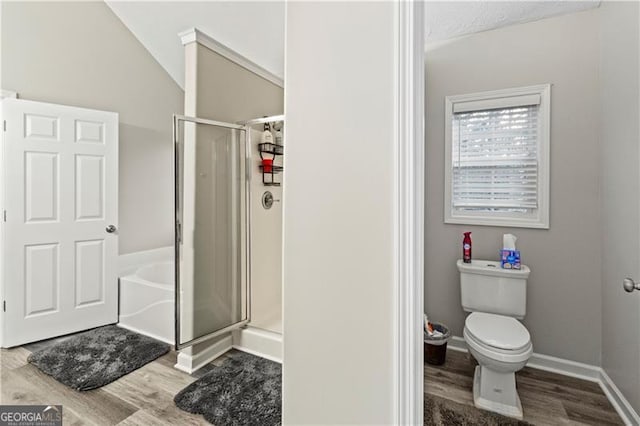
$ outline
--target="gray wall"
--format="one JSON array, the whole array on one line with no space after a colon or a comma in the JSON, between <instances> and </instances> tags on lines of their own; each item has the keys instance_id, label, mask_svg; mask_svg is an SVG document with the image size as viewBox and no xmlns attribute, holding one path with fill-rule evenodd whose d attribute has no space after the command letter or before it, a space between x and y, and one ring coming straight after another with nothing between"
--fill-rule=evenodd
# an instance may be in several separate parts
<instances>
[{"instance_id":1,"label":"gray wall","mask_svg":"<svg viewBox=\"0 0 640 426\"><path fill-rule=\"evenodd\" d=\"M459 276L454 262L461 257L462 231L472 231L474 258L496 260L503 233L516 233L524 264L532 268L528 288L527 315L524 322L531 334L535 352L592 364L600 364L601 336L601 245L600 240L598 116L599 112L598 69L599 60L598 9L476 34L427 47L426 62L426 152L427 170L426 187L425 310L431 318L449 324L454 334L461 337L465 316L460 304ZM551 83L551 153L550 230L540 230L478 226L444 225L443 220L444 160L444 96L536 84Z\"/></svg>"},{"instance_id":2,"label":"gray wall","mask_svg":"<svg viewBox=\"0 0 640 426\"><path fill-rule=\"evenodd\" d=\"M262 175L258 167L260 159L257 149L258 138L253 138L252 142L251 233L251 318L253 326L280 333L282 332L282 208L283 200L282 187L266 187L262 185ZM195 79L196 92L195 110L197 116L231 123L267 116L284 114L284 89L236 64L203 46L195 44L197 48L196 58L197 68ZM261 203L261 196L265 190L271 191L275 199L280 200L271 210L265 210ZM281 180L285 177L281 175L276 178ZM187 48L187 55L193 55ZM259 133L263 127L257 126Z\"/></svg>"},{"instance_id":3,"label":"gray wall","mask_svg":"<svg viewBox=\"0 0 640 426\"><path fill-rule=\"evenodd\" d=\"M234 123L264 116L278 115L284 113L284 90L202 45L194 42L185 46L185 114L220 121ZM260 262L252 262L252 287L260 289L273 284L273 291L280 295L282 285L280 265L280 260L257 271L253 265L265 266ZM252 195L252 223L258 222L264 226L281 227L282 216L267 215L254 193ZM252 257L258 259L271 256L268 252L281 245L281 241L264 241L260 239L256 241L252 234ZM257 162L254 158L252 192L261 194L265 189L260 183ZM196 354L208 347L212 342L205 342L186 350L187 354ZM251 310L259 313L269 308L260 305L265 301L253 299ZM197 317L198 322L208 322L207 317ZM274 191L275 198L280 199L280 191Z\"/></svg>"},{"instance_id":4,"label":"gray wall","mask_svg":"<svg viewBox=\"0 0 640 426\"><path fill-rule=\"evenodd\" d=\"M603 309L602 366L636 410L640 414L640 306L640 292L629 294L622 292L621 281L628 276L640 280L640 176L638 165L640 154L640 131L638 120L640 116L639 59L639 5L635 2L603 2L600 11L601 15L602 49L601 71L602 115L601 124L603 248L602 303Z\"/></svg>"},{"instance_id":5,"label":"gray wall","mask_svg":"<svg viewBox=\"0 0 640 426\"><path fill-rule=\"evenodd\" d=\"M121 254L171 245L173 241L172 158L172 114L183 112L183 91L103 2L2 2L1 50L2 54L2 88L18 92L21 98L118 112L120 117L119 192L119 250Z\"/></svg>"}]
</instances>

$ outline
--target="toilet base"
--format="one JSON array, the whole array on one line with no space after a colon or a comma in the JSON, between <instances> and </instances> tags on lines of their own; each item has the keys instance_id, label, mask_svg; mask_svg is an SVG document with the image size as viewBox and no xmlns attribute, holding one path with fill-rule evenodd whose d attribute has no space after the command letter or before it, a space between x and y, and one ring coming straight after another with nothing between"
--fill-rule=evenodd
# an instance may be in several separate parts
<instances>
[{"instance_id":1,"label":"toilet base","mask_svg":"<svg viewBox=\"0 0 640 426\"><path fill-rule=\"evenodd\" d=\"M475 369L473 385L473 389L474 405L478 408L498 413L510 417L522 420L523 416L522 404L516 390L515 373L504 373L491 370L486 367L478 365Z\"/></svg>"}]
</instances>

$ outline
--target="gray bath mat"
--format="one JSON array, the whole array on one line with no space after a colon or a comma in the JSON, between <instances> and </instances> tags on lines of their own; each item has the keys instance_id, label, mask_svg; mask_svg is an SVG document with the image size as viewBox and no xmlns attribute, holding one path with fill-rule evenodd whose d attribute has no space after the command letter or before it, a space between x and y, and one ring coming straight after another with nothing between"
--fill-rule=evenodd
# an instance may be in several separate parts
<instances>
[{"instance_id":1,"label":"gray bath mat","mask_svg":"<svg viewBox=\"0 0 640 426\"><path fill-rule=\"evenodd\" d=\"M237 352L220 366L215 368L177 394L174 400L179 408L190 413L203 415L206 420L218 426L235 425L255 425L268 426L281 424L281 365L277 363L245 353Z\"/></svg>"},{"instance_id":2,"label":"gray bath mat","mask_svg":"<svg viewBox=\"0 0 640 426\"><path fill-rule=\"evenodd\" d=\"M112 325L89 330L32 353L27 360L45 373L51 376L60 382L76 390L84 391L94 389L105 385L139 368L161 356L169 351L169 345L119 327Z\"/></svg>"},{"instance_id":3,"label":"gray bath mat","mask_svg":"<svg viewBox=\"0 0 640 426\"><path fill-rule=\"evenodd\" d=\"M514 419L466 405L432 395L425 395L424 406L424 426L463 426L470 425L493 426L534 426L525 421Z\"/></svg>"}]
</instances>

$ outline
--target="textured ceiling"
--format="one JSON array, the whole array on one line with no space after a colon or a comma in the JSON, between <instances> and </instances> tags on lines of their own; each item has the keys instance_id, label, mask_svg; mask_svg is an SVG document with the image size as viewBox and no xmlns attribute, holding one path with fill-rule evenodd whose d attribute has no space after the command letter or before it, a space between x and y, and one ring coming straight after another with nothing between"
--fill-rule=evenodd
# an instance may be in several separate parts
<instances>
[{"instance_id":1,"label":"textured ceiling","mask_svg":"<svg viewBox=\"0 0 640 426\"><path fill-rule=\"evenodd\" d=\"M184 51L177 33L194 27L276 75L284 78L285 3L281 0L271 1L128 1L106 0L107 4L120 19L180 86L184 88ZM599 1L511 1L426 1L426 41L436 41L505 26L583 10L599 6Z\"/></svg>"},{"instance_id":2,"label":"textured ceiling","mask_svg":"<svg viewBox=\"0 0 640 426\"><path fill-rule=\"evenodd\" d=\"M425 8L426 20L426 42L446 39L520 23L533 21L553 16L581 11L599 6L600 1L566 1L428 1Z\"/></svg>"}]
</instances>

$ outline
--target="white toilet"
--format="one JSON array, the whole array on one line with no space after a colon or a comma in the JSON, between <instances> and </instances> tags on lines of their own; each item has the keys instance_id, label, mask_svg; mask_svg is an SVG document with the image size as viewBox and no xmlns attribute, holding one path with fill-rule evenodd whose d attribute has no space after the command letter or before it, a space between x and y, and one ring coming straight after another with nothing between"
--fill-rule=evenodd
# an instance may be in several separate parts
<instances>
[{"instance_id":1,"label":"white toilet","mask_svg":"<svg viewBox=\"0 0 640 426\"><path fill-rule=\"evenodd\" d=\"M532 354L533 350L529 332L518 320L524 318L526 311L526 285L530 271L528 267L523 265L520 270L501 269L500 262L475 260L468 264L458 259L457 266L460 272L461 298L463 310L471 313L466 319L463 335L470 352L479 364L475 370L473 386L474 403L476 407L519 419L523 418L522 406L516 389L515 372L523 368Z\"/></svg>"}]
</instances>

